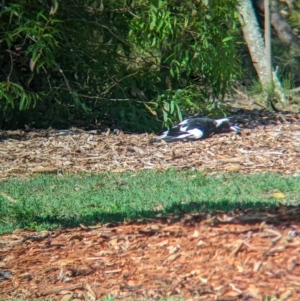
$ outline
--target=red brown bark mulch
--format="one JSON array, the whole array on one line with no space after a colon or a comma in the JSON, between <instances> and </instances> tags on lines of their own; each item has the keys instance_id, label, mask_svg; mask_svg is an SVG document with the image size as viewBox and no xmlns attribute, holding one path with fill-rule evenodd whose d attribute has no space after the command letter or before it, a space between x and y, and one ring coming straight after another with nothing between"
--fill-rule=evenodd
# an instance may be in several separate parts
<instances>
[{"instance_id":1,"label":"red brown bark mulch","mask_svg":"<svg viewBox=\"0 0 300 301\"><path fill-rule=\"evenodd\" d=\"M217 213L213 214L202 213L163 217L148 221L121 225L110 225L93 228L85 227L53 231L33 232L17 232L12 235L2 235L1 240L1 249L0 284L1 300L12 298L19 299L94 300L110 295L118 299L143 299L155 300L161 297L182 297L186 300L266 300L276 297L281 300L300 300L300 225L299 220L300 208L282 207L276 209L261 211L237 211L230 214Z\"/></svg>"}]
</instances>

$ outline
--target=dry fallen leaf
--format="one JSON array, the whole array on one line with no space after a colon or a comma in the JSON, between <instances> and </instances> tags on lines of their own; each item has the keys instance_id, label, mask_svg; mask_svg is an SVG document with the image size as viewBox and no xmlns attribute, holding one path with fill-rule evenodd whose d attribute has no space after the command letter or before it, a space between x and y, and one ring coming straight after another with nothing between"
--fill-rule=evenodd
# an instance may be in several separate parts
<instances>
[{"instance_id":1,"label":"dry fallen leaf","mask_svg":"<svg viewBox=\"0 0 300 301\"><path fill-rule=\"evenodd\" d=\"M232 172L236 172L240 170L240 167L237 165L228 165L230 166L226 166L225 169L227 171Z\"/></svg>"},{"instance_id":2,"label":"dry fallen leaf","mask_svg":"<svg viewBox=\"0 0 300 301\"><path fill-rule=\"evenodd\" d=\"M273 197L277 199L285 199L286 197L283 193L279 192L275 192L274 194L273 192Z\"/></svg>"},{"instance_id":3,"label":"dry fallen leaf","mask_svg":"<svg viewBox=\"0 0 300 301\"><path fill-rule=\"evenodd\" d=\"M300 173L300 166L299 147L300 143L299 118L297 114L285 114L283 122L280 115L264 113L266 116L243 116L242 120L247 120L247 124L251 129L244 128L240 136L232 133L216 135L204 140L169 143L149 143L150 136L146 134L131 134L113 135L108 131L101 134L101 130L93 132L77 129L63 130L38 130L29 132L21 131L0 131L0 136L5 138L9 135L8 139L3 139L0 145L0 164L1 168L0 179L4 179L8 177L41 173L70 173L87 172L98 173L108 171L118 172L129 171L137 171L147 169L159 170L191 168L208 173L215 173L219 171L239 172L244 170L248 173L270 171L295 175Z\"/></svg>"}]
</instances>

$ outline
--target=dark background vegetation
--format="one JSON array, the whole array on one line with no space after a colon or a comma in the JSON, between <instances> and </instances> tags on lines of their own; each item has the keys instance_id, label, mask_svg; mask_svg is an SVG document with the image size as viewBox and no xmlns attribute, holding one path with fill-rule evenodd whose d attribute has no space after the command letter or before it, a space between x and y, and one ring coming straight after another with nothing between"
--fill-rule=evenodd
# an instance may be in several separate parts
<instances>
[{"instance_id":1,"label":"dark background vegetation","mask_svg":"<svg viewBox=\"0 0 300 301\"><path fill-rule=\"evenodd\" d=\"M1 33L0 48L0 129L31 128L45 128L49 127L66 128L72 125L85 128L116 127L135 132L154 131L170 125L184 116L196 113L201 115L220 116L227 114L227 109L222 100L230 93L233 86L255 80L255 74L242 36L236 7L238 0L187 1L133 0L117 1L99 0L93 1L22 0L18 1L2 1L0 5L0 29ZM273 43L274 61L281 71L279 75L291 85L299 83L299 57L290 53L274 35ZM289 19L296 32L299 25L297 1L293 13Z\"/></svg>"}]
</instances>

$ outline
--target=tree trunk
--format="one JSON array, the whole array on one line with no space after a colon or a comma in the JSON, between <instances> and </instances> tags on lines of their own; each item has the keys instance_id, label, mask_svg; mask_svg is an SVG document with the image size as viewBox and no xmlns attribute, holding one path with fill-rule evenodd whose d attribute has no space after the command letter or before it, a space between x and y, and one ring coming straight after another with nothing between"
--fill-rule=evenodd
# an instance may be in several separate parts
<instances>
[{"instance_id":1,"label":"tree trunk","mask_svg":"<svg viewBox=\"0 0 300 301\"><path fill-rule=\"evenodd\" d=\"M293 33L292 29L288 23L286 18L282 16L279 9L279 5L278 0L271 0L271 22L272 26L274 29L278 38L285 44L290 46L290 49L298 54L300 53L300 39ZM260 11L264 13L265 12L264 5L264 1L262 0L256 0L255 5Z\"/></svg>"},{"instance_id":2,"label":"tree trunk","mask_svg":"<svg viewBox=\"0 0 300 301\"><path fill-rule=\"evenodd\" d=\"M264 22L264 29L265 45L266 63L267 69L266 71L269 82L272 82L272 59L271 40L271 31L270 12L270 0L264 0L264 9L265 13Z\"/></svg>"},{"instance_id":3,"label":"tree trunk","mask_svg":"<svg viewBox=\"0 0 300 301\"><path fill-rule=\"evenodd\" d=\"M258 75L261 84L263 88L269 87L273 80L276 89L279 95L282 102L285 102L285 97L282 91L281 85L275 71L271 79L268 75L267 70L267 60L264 41L261 32L254 10L251 0L241 0L240 4L238 7L244 38L246 42L254 66Z\"/></svg>"},{"instance_id":4,"label":"tree trunk","mask_svg":"<svg viewBox=\"0 0 300 301\"><path fill-rule=\"evenodd\" d=\"M260 81L262 85L264 85L270 82L267 76L267 66L265 52L264 43L252 4L251 0L242 0L239 4L238 9L240 16L240 20L242 27L244 38L248 47L251 57L254 66L258 75Z\"/></svg>"}]
</instances>

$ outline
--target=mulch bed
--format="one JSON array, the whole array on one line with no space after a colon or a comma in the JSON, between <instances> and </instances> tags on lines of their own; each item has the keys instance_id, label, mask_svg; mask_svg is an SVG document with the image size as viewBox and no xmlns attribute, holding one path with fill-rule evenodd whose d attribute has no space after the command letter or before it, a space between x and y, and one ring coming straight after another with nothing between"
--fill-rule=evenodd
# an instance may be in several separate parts
<instances>
[{"instance_id":1,"label":"mulch bed","mask_svg":"<svg viewBox=\"0 0 300 301\"><path fill-rule=\"evenodd\" d=\"M300 208L284 206L267 211L237 211L230 213L207 213L172 215L145 221L137 221L131 224L107 225L91 228L82 225L80 228L37 232L17 231L12 235L2 235L0 244L1 248L0 286L1 300L12 298L18 299L95 300L110 295L118 299L142 299L157 300L161 297L182 297L186 300L271 300L265 298L276 297L281 300L300 300Z\"/></svg>"},{"instance_id":2,"label":"mulch bed","mask_svg":"<svg viewBox=\"0 0 300 301\"><path fill-rule=\"evenodd\" d=\"M107 171L119 172L128 170L133 171L148 169L165 170L169 168L192 168L206 172L229 171L262 172L270 171L298 175L300 171L300 157L299 153L300 141L300 114L274 114L256 111L237 115L233 119L244 128L240 135L232 133L228 134L216 135L204 140L188 142L166 143L148 143L155 135L144 134L126 134L114 135L109 132L101 133L96 130L88 131L73 129L60 131L52 129L26 132L20 131L0 132L0 136L4 138L0 145L0 180L13 176L26 176L39 173L71 173L86 172L97 173Z\"/></svg>"},{"instance_id":3,"label":"mulch bed","mask_svg":"<svg viewBox=\"0 0 300 301\"><path fill-rule=\"evenodd\" d=\"M0 237L0 299L23 299L94 300L110 295L118 299L158 299L162 297L182 297L187 300L266 300L267 296L285 300L300 300L300 208L283 206L275 209L257 211L253 210L226 213L218 212L172 215L144 221L137 221L128 224L104 225L89 227L82 224L80 228L38 232L20 231ZM246 112L233 117L244 129L240 135L231 134L216 135L203 141L149 144L154 135L143 134L139 135L128 134L112 135L108 132L104 133L74 129L60 131L52 129L26 132L20 131L0 132L0 178L27 176L47 172L59 173L98 172L152 169L163 170L170 168L192 168L209 173L229 171L240 172L277 172L297 176L300 172L300 114L273 114L261 112Z\"/></svg>"}]
</instances>

